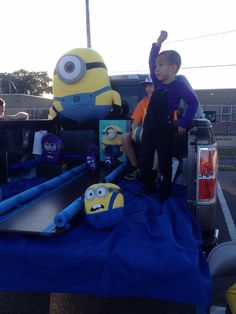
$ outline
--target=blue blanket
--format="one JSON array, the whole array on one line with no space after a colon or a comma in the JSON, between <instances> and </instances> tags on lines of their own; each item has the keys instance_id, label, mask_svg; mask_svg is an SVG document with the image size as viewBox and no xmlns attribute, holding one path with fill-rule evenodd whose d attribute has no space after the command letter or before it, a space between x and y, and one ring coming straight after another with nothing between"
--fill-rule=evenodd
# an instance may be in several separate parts
<instances>
[{"instance_id":1,"label":"blue blanket","mask_svg":"<svg viewBox=\"0 0 236 314\"><path fill-rule=\"evenodd\" d=\"M0 241L0 291L34 291L73 292L106 297L127 296L144 296L180 302L206 306L210 303L211 293L211 280L206 260L200 249L201 238L198 225L186 206L186 194L183 187L175 185L173 195L162 204L157 202L154 195L148 196L143 194L135 195L135 191L141 187L137 181L131 183L124 180L119 183L124 191L125 207L126 216L116 227L106 230L95 230L85 222L65 233L50 237L8 234L1 234Z\"/></svg>"}]
</instances>

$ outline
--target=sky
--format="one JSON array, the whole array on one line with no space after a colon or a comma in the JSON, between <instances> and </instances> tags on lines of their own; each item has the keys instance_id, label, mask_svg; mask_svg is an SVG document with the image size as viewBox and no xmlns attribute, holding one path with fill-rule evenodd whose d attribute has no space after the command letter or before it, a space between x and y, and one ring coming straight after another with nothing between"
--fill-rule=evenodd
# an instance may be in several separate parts
<instances>
[{"instance_id":1,"label":"sky","mask_svg":"<svg viewBox=\"0 0 236 314\"><path fill-rule=\"evenodd\" d=\"M139 1L135 0L90 0L90 22L92 47L102 56L108 69L109 74L148 73L148 57L151 44L157 40L161 30L168 30L168 37L161 50L174 49L180 53L182 60L182 65L179 73L187 77L194 89L223 88L236 88L236 0L170 0L166 1L152 0ZM12 72L22 69L29 71L47 71L51 78L55 65L62 54L74 48L87 47L85 7L85 0L3 0L1 4L1 47L0 72Z\"/></svg>"}]
</instances>

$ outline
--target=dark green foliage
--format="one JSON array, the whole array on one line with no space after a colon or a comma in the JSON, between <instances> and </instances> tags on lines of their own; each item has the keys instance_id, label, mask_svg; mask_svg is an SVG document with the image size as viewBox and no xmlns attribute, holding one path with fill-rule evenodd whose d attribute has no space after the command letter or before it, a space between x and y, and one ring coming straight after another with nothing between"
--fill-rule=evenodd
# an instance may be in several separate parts
<instances>
[{"instance_id":1,"label":"dark green foliage","mask_svg":"<svg viewBox=\"0 0 236 314\"><path fill-rule=\"evenodd\" d=\"M29 72L25 70L21 69L12 73L0 73L0 89L2 94L14 93L27 94L31 95L40 96L46 93L52 93L52 88L50 84L52 80L49 78L48 73L44 71L36 72Z\"/></svg>"}]
</instances>

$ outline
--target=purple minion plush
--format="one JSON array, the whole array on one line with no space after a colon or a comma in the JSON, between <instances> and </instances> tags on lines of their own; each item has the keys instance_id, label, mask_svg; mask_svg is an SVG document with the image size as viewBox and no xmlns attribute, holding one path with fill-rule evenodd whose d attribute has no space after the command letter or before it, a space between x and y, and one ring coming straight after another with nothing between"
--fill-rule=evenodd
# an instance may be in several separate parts
<instances>
[{"instance_id":1,"label":"purple minion plush","mask_svg":"<svg viewBox=\"0 0 236 314\"><path fill-rule=\"evenodd\" d=\"M60 138L56 135L52 133L47 133L42 139L42 156L44 161L48 163L56 163L60 161L62 157L62 154L63 144Z\"/></svg>"},{"instance_id":2,"label":"purple minion plush","mask_svg":"<svg viewBox=\"0 0 236 314\"><path fill-rule=\"evenodd\" d=\"M89 224L93 227L97 229L111 228L118 224L124 216L124 198L120 187L112 183L99 183L91 186L86 189L84 196L84 203L86 218Z\"/></svg>"}]
</instances>

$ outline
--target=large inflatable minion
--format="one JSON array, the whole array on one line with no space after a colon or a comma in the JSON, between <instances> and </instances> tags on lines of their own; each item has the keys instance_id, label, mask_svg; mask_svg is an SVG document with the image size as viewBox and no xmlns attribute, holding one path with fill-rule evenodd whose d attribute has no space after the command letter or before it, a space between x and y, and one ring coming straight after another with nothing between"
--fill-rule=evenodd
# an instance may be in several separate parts
<instances>
[{"instance_id":1,"label":"large inflatable minion","mask_svg":"<svg viewBox=\"0 0 236 314\"><path fill-rule=\"evenodd\" d=\"M101 56L94 50L90 48L76 48L65 53L58 61L56 65L53 77L53 106L50 110L50 116L54 119L57 115L62 121L63 119L76 122L78 127L86 128L90 128L90 122L104 119L112 113L121 111L121 98L118 92L112 90L108 74L107 69Z\"/></svg>"},{"instance_id":2,"label":"large inflatable minion","mask_svg":"<svg viewBox=\"0 0 236 314\"><path fill-rule=\"evenodd\" d=\"M102 134L102 150L105 155L108 147L111 155L116 158L120 157L122 153L122 130L118 125L114 124L110 125L109 125L104 128Z\"/></svg>"},{"instance_id":3,"label":"large inflatable minion","mask_svg":"<svg viewBox=\"0 0 236 314\"><path fill-rule=\"evenodd\" d=\"M84 198L84 203L86 218L89 224L93 227L98 229L109 228L114 226L118 224L122 219L124 215L124 199L120 187L112 183L99 183L91 186L85 191Z\"/></svg>"}]
</instances>

